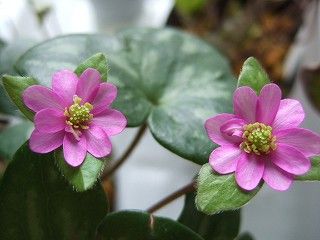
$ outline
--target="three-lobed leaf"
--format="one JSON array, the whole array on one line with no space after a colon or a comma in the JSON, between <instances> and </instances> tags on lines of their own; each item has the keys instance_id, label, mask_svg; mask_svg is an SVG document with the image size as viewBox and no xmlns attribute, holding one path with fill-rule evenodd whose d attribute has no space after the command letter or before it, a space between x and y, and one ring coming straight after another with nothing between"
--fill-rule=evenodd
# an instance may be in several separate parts
<instances>
[{"instance_id":1,"label":"three-lobed leaf","mask_svg":"<svg viewBox=\"0 0 320 240\"><path fill-rule=\"evenodd\" d=\"M250 191L246 191L241 189L237 184L235 180L234 174L222 175L218 174L214 172L209 164L204 164L199 173L198 182L198 186L196 200L196 205L199 211L203 212L207 214L213 214L218 213L222 211L233 210L238 209L243 206L254 197L256 193L260 190L261 186L257 186L254 190Z\"/></svg>"},{"instance_id":2,"label":"three-lobed leaf","mask_svg":"<svg viewBox=\"0 0 320 240\"><path fill-rule=\"evenodd\" d=\"M214 146L207 136L204 129L204 122L210 117L218 113L231 111L232 92L235 86L235 82L226 60L213 48L199 39L187 34L167 28L166 30L131 30L124 32L121 36L125 41L127 50L126 65L136 73L132 78L135 83L132 87L141 89L152 107L147 120L150 130L157 141L168 149L184 158L189 159L199 164L207 162L208 157ZM118 77L111 72L111 77Z\"/></svg>"},{"instance_id":3,"label":"three-lobed leaf","mask_svg":"<svg viewBox=\"0 0 320 240\"><path fill-rule=\"evenodd\" d=\"M179 239L188 240L204 240L200 236L188 228L181 224L170 219L166 218L153 216L146 212L140 211L121 211L108 214L103 220L98 227L97 231L99 239L104 240L119 240L123 239L138 240L160 240L164 239L169 240L175 240Z\"/></svg>"},{"instance_id":4,"label":"three-lobed leaf","mask_svg":"<svg viewBox=\"0 0 320 240\"><path fill-rule=\"evenodd\" d=\"M2 179L0 187L0 239L46 239L50 240L63 239L94 239L97 224L102 220L108 209L107 200L101 186L97 186L90 190L83 193L77 193L72 189L58 172L54 164L53 154L36 154L29 150L27 142L16 153L13 160L9 165Z\"/></svg>"},{"instance_id":5,"label":"three-lobed leaf","mask_svg":"<svg viewBox=\"0 0 320 240\"><path fill-rule=\"evenodd\" d=\"M249 57L244 63L238 79L238 87L244 86L248 86L255 90L257 94L259 94L262 87L270 82L269 78L267 74L259 62L253 57Z\"/></svg>"}]
</instances>

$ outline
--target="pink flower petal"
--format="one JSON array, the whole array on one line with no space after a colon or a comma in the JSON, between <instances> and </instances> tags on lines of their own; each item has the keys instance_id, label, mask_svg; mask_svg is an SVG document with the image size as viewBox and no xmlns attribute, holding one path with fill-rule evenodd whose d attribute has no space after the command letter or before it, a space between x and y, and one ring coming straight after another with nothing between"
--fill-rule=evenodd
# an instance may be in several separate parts
<instances>
[{"instance_id":1,"label":"pink flower petal","mask_svg":"<svg viewBox=\"0 0 320 240\"><path fill-rule=\"evenodd\" d=\"M98 158L104 157L110 154L111 153L112 145L107 135L101 128L97 127L90 127L89 129L84 132L85 136L87 140L87 150L94 156Z\"/></svg>"},{"instance_id":2,"label":"pink flower petal","mask_svg":"<svg viewBox=\"0 0 320 240\"><path fill-rule=\"evenodd\" d=\"M303 108L299 101L291 99L284 99L280 101L280 104L279 109L274 120L273 124L272 124L274 133L275 132L284 129L290 128L297 127L301 124L304 119L305 115Z\"/></svg>"},{"instance_id":3,"label":"pink flower petal","mask_svg":"<svg viewBox=\"0 0 320 240\"><path fill-rule=\"evenodd\" d=\"M27 107L36 112L40 111L40 110L48 108L55 109L63 111L65 106L62 99L54 92L50 89L46 87L38 85L34 85L27 88L23 93L23 100Z\"/></svg>"},{"instance_id":4,"label":"pink flower petal","mask_svg":"<svg viewBox=\"0 0 320 240\"><path fill-rule=\"evenodd\" d=\"M293 181L294 176L291 174L286 172L280 168L278 167L270 161L266 161L265 166L265 168L263 176L264 181L272 188L279 191L284 191L288 189Z\"/></svg>"},{"instance_id":5,"label":"pink flower petal","mask_svg":"<svg viewBox=\"0 0 320 240\"><path fill-rule=\"evenodd\" d=\"M124 115L120 112L116 110L112 109L106 109L106 110L102 112L97 115L95 115L91 122L91 126L97 126L101 128L108 136L112 136L118 134L124 130L127 124L127 120Z\"/></svg>"},{"instance_id":6,"label":"pink flower petal","mask_svg":"<svg viewBox=\"0 0 320 240\"><path fill-rule=\"evenodd\" d=\"M61 97L65 103L66 106L72 105L73 101L73 96L75 95L78 81L79 80L77 75L73 72L69 70L62 70L55 73L54 74L52 78L52 87L53 91Z\"/></svg>"},{"instance_id":7,"label":"pink flower petal","mask_svg":"<svg viewBox=\"0 0 320 240\"><path fill-rule=\"evenodd\" d=\"M237 143L241 143L243 139L242 137L243 133L243 127L245 124L245 123L242 119L234 118L229 120L219 128L224 138L226 139L230 142Z\"/></svg>"},{"instance_id":8,"label":"pink flower petal","mask_svg":"<svg viewBox=\"0 0 320 240\"><path fill-rule=\"evenodd\" d=\"M261 122L265 124L270 125L272 124L277 113L279 108L281 97L281 91L279 87L275 84L266 84L262 89L259 96L257 110L256 121Z\"/></svg>"},{"instance_id":9,"label":"pink flower petal","mask_svg":"<svg viewBox=\"0 0 320 240\"><path fill-rule=\"evenodd\" d=\"M205 123L205 128L208 135L210 139L214 142L219 145L226 145L230 144L229 140L225 138L222 134L220 130L221 126L227 122L227 121L232 119L236 117L234 116L236 115L223 113L216 116L208 119Z\"/></svg>"},{"instance_id":10,"label":"pink flower petal","mask_svg":"<svg viewBox=\"0 0 320 240\"><path fill-rule=\"evenodd\" d=\"M262 158L257 156L254 154L245 154L244 156L239 159L236 169L235 173L236 180L239 186L244 189L247 190L251 190L257 187L263 175L264 169L264 162Z\"/></svg>"},{"instance_id":11,"label":"pink flower petal","mask_svg":"<svg viewBox=\"0 0 320 240\"><path fill-rule=\"evenodd\" d=\"M214 150L211 154L209 160L210 165L211 165L214 170L221 174L225 174L230 173L235 171L239 159L245 155L238 147L231 145L225 145Z\"/></svg>"},{"instance_id":12,"label":"pink flower petal","mask_svg":"<svg viewBox=\"0 0 320 240\"><path fill-rule=\"evenodd\" d=\"M258 98L255 92L249 87L243 86L245 87L241 87L237 88L234 94L233 98L234 112L236 116L242 119L247 123L252 123L256 121L256 110L257 106Z\"/></svg>"},{"instance_id":13,"label":"pink flower petal","mask_svg":"<svg viewBox=\"0 0 320 240\"><path fill-rule=\"evenodd\" d=\"M277 149L273 151L270 157L271 161L276 165L285 171L291 173L295 175L301 175L306 173L310 169L311 165L311 161L300 152L294 148L290 146L283 144L278 144Z\"/></svg>"},{"instance_id":14,"label":"pink flower petal","mask_svg":"<svg viewBox=\"0 0 320 240\"><path fill-rule=\"evenodd\" d=\"M117 95L117 89L115 85L108 83L101 83L97 94L95 98L92 103L94 107L92 111L93 114L97 114L107 109L110 105L115 99Z\"/></svg>"},{"instance_id":15,"label":"pink flower petal","mask_svg":"<svg viewBox=\"0 0 320 240\"><path fill-rule=\"evenodd\" d=\"M309 130L301 128L293 128L289 129L286 129L279 131L276 133L277 143L281 144L285 144L295 148L295 149L299 151L307 157L315 156L316 155L320 154L320 135L316 134Z\"/></svg>"},{"instance_id":16,"label":"pink flower petal","mask_svg":"<svg viewBox=\"0 0 320 240\"><path fill-rule=\"evenodd\" d=\"M96 95L98 91L101 80L101 74L95 69L91 68L87 68L81 75L78 82L77 86L76 95L83 99L83 103L88 102L92 103L92 102Z\"/></svg>"},{"instance_id":17,"label":"pink flower petal","mask_svg":"<svg viewBox=\"0 0 320 240\"><path fill-rule=\"evenodd\" d=\"M87 146L86 139L84 136L81 136L80 141L76 140L74 136L70 133L66 133L64 138L63 141L63 149L64 157L67 163L72 166L76 167L82 164L85 158L86 154L86 150Z\"/></svg>"},{"instance_id":18,"label":"pink flower petal","mask_svg":"<svg viewBox=\"0 0 320 240\"><path fill-rule=\"evenodd\" d=\"M61 131L53 133L45 133L39 132L36 128L32 133L29 141L29 145L30 149L34 152L41 153L47 153L52 151L60 147L62 144L65 133L64 131Z\"/></svg>"},{"instance_id":19,"label":"pink flower petal","mask_svg":"<svg viewBox=\"0 0 320 240\"><path fill-rule=\"evenodd\" d=\"M35 125L35 128L39 130L41 132L48 133L52 133L57 132L63 130L66 126L66 118L63 113L62 111L58 111L53 109L44 109L36 113L34 121Z\"/></svg>"}]
</instances>

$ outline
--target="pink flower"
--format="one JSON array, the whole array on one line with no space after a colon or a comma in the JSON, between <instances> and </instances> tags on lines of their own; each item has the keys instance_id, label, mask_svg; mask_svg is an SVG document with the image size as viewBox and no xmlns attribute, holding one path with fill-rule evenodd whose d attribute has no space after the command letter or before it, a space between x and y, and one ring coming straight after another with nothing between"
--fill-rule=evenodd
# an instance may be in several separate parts
<instances>
[{"instance_id":1,"label":"pink flower","mask_svg":"<svg viewBox=\"0 0 320 240\"><path fill-rule=\"evenodd\" d=\"M319 154L320 150L320 136L308 130L299 127L305 116L302 106L298 101L290 99L285 99L281 100L281 90L276 84L268 84L263 87L259 96L249 87L241 87L236 90L233 98L234 114L220 114L206 121L205 126L207 132L210 139L221 146L213 151L210 156L209 163L215 171L221 174L226 174L235 172L235 177L239 186L246 190L253 190L258 184L262 178L273 189L282 191L287 190L291 184L295 176L304 174L310 169L311 165L309 157Z\"/></svg>"},{"instance_id":2,"label":"pink flower","mask_svg":"<svg viewBox=\"0 0 320 240\"><path fill-rule=\"evenodd\" d=\"M54 73L52 80L52 89L37 85L32 86L26 89L23 94L23 100L27 107L36 112L34 120L35 124L35 129L30 138L29 144L32 151L39 153L48 153L62 146L65 160L70 165L75 167L80 165L84 160L87 152L98 158L105 157L111 153L112 146L109 137L118 134L125 128L127 121L123 114L116 110L110 108L111 103L114 101L117 95L117 89L113 84L101 82L101 75L96 69L88 68L79 77L70 70L64 70Z\"/></svg>"}]
</instances>

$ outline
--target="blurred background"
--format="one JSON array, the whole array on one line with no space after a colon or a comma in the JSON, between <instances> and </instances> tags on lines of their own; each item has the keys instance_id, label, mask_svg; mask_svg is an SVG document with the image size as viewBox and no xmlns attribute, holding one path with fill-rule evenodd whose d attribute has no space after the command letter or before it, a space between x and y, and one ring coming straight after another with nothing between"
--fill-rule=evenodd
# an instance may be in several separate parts
<instances>
[{"instance_id":1,"label":"blurred background","mask_svg":"<svg viewBox=\"0 0 320 240\"><path fill-rule=\"evenodd\" d=\"M23 0L0 0L0 64L0 73L14 73L13 64L23 52L37 43L56 36L73 33L99 33L112 34L120 30L131 27L174 27L196 35L218 48L229 60L235 75L238 75L243 62L248 56L255 56L266 69L273 81L280 85L287 97L298 99L303 103L307 116L304 126L320 133L320 4L318 0L175 0ZM187 183L198 173L199 166L181 159L158 145L148 131L130 158L117 173L112 183L116 209L146 209L163 197ZM318 183L295 183L289 191L283 193L275 192L266 187L242 211L242 231L250 231L257 240L283 239L294 240L320 240L320 189ZM2 130L9 125L19 124L19 118L1 90L0 95L0 121ZM123 152L132 139L137 129L128 129L125 133L114 138L115 158ZM159 215L177 218L182 208L184 198L182 198L156 213ZM2 158L0 169L5 170L5 163ZM110 182L104 182L104 187L110 190ZM22 127L29 127L31 133L31 124L27 124ZM23 143L27 136L20 136ZM4 138L4 133L0 131L0 136Z\"/></svg>"}]
</instances>

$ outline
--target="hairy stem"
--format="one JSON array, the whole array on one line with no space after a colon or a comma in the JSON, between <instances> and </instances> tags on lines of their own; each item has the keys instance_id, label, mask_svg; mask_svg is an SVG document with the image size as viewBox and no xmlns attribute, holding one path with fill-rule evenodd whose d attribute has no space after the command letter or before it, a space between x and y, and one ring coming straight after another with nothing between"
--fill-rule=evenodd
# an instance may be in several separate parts
<instances>
[{"instance_id":1,"label":"hairy stem","mask_svg":"<svg viewBox=\"0 0 320 240\"><path fill-rule=\"evenodd\" d=\"M173 201L182 196L188 193L192 192L196 190L196 182L194 179L193 181L184 186L176 191L170 194L166 197L162 199L162 200L155 204L146 211L152 214L155 212Z\"/></svg>"},{"instance_id":2,"label":"hairy stem","mask_svg":"<svg viewBox=\"0 0 320 240\"><path fill-rule=\"evenodd\" d=\"M118 160L114 162L114 164L103 173L101 179L104 180L111 176L126 160L131 154L140 141L145 132L147 128L147 124L143 124L138 131L134 138L132 142L127 149L123 154Z\"/></svg>"}]
</instances>

